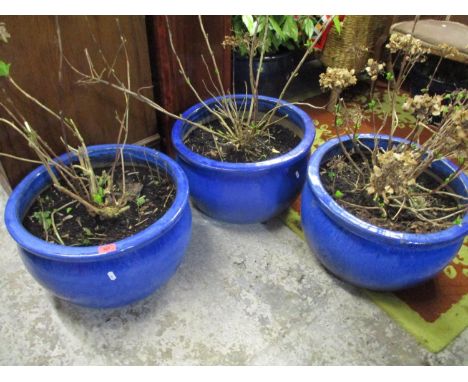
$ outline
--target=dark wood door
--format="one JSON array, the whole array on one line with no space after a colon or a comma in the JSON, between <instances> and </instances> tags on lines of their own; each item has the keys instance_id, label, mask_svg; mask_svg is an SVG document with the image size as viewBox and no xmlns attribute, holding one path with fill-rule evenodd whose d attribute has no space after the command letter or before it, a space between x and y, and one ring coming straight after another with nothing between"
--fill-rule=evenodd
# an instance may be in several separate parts
<instances>
[{"instance_id":1,"label":"dark wood door","mask_svg":"<svg viewBox=\"0 0 468 382\"><path fill-rule=\"evenodd\" d=\"M114 112L123 112L125 105L123 96L112 89L101 86L84 86L76 84L77 76L64 64L62 87L58 81L59 54L56 30L56 19L52 16L11 16L0 17L0 21L5 23L11 37L8 43L0 43L0 59L11 64L11 74L22 87L54 110L63 110L64 114L73 118L80 128L85 141L89 144L112 143L116 141L118 126ZM86 70L86 62L83 49L88 48L92 56L98 58L97 46L101 47L106 57L113 58L120 44L120 36L114 16L62 16L58 18L60 26L64 56L80 69ZM152 81L146 29L146 21L144 16L120 16L119 20L122 31L128 41L128 52L131 65L132 88L137 88L150 85ZM64 151L60 138L61 132L60 123L7 87L7 92L13 100L18 109L42 136L47 139L53 149L60 153ZM135 142L157 133L155 112L134 99L131 103L129 142ZM0 126L0 152L34 159L34 155L22 138L4 126ZM36 165L6 158L0 158L9 181L13 186ZM120 76L125 76L125 61L117 60L115 69ZM93 42L90 31L96 36L97 44ZM0 82L0 88L5 88L5 81ZM147 94L152 97L151 89ZM95 60L99 68L99 59Z\"/></svg>"},{"instance_id":2,"label":"dark wood door","mask_svg":"<svg viewBox=\"0 0 468 382\"><path fill-rule=\"evenodd\" d=\"M155 88L155 99L165 108L177 114L181 113L198 101L180 74L176 59L171 50L168 35L165 16L148 16L148 26L150 46L150 54L152 59ZM202 59L202 54L209 63L210 58L197 16L168 16L175 48L188 75L193 85L204 99L211 97L203 82L210 84L209 76ZM231 34L231 16L203 16L203 23L206 31L226 89L230 87L232 74L231 63L231 50L222 46L225 36ZM158 114L158 122L162 137L162 143L166 151L172 154L172 147L170 137L171 126L175 122L171 118Z\"/></svg>"}]
</instances>

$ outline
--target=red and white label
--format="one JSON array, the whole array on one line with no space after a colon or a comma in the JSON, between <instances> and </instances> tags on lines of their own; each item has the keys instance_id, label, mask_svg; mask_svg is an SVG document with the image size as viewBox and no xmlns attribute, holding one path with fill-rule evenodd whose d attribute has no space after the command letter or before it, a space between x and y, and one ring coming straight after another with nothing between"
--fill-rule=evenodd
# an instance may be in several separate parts
<instances>
[{"instance_id":1,"label":"red and white label","mask_svg":"<svg viewBox=\"0 0 468 382\"><path fill-rule=\"evenodd\" d=\"M116 245L115 243L111 243L111 244L102 245L98 247L98 254L104 254L115 251L116 249Z\"/></svg>"}]
</instances>

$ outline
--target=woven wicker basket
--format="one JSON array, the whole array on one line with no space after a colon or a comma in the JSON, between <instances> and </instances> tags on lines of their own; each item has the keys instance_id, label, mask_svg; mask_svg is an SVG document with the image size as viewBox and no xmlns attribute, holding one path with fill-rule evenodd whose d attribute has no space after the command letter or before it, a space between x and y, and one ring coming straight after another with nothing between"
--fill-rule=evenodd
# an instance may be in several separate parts
<instances>
[{"instance_id":1,"label":"woven wicker basket","mask_svg":"<svg viewBox=\"0 0 468 382\"><path fill-rule=\"evenodd\" d=\"M371 55L378 38L383 34L388 26L389 16L345 16L340 35L333 26L327 39L321 58L322 63L326 66L353 69L359 71L363 69L368 59Z\"/></svg>"}]
</instances>

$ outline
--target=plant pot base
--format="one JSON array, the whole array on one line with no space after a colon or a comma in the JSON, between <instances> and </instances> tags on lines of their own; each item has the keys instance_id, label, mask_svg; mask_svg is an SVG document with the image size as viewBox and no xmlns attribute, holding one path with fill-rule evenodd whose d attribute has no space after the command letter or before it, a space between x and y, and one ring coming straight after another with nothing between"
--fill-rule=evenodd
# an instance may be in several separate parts
<instances>
[{"instance_id":1,"label":"plant pot base","mask_svg":"<svg viewBox=\"0 0 468 382\"><path fill-rule=\"evenodd\" d=\"M140 146L125 145L124 156L137 163L146 163L165 169L176 185L177 192L174 202L166 213L146 229L117 242L102 246L76 247L58 245L46 242L30 234L22 225L22 217L33 201L50 182L45 168L41 166L29 174L15 189L8 200L5 212L6 227L19 246L21 258L28 270L37 282L57 297L78 305L94 308L111 308L126 305L146 297L168 281L174 273L182 260L191 237L191 212L188 200L188 183L184 173L174 161L163 154ZM89 146L88 151L91 159L96 162L105 163L114 159L116 150L119 146L113 145ZM64 154L60 159L67 164L67 158Z\"/></svg>"},{"instance_id":2,"label":"plant pot base","mask_svg":"<svg viewBox=\"0 0 468 382\"><path fill-rule=\"evenodd\" d=\"M458 252L468 231L468 216L465 217L461 226L456 226L436 233L420 234L412 234L387 230L370 224L353 216L335 202L322 185L319 172L321 164L340 152L338 139L335 138L319 147L314 153L309 163L307 182L302 195L301 208L301 220L307 243L322 264L332 273L351 284L373 290L384 291L393 291L410 287L432 278L448 264ZM445 159L433 163L432 170L443 179L456 170L456 166ZM468 196L468 179L464 174L451 183L451 186L459 195ZM360 135L361 142L369 146L373 145L373 135ZM388 142L388 136L381 136L380 141ZM397 137L393 141L403 141Z\"/></svg>"}]
</instances>

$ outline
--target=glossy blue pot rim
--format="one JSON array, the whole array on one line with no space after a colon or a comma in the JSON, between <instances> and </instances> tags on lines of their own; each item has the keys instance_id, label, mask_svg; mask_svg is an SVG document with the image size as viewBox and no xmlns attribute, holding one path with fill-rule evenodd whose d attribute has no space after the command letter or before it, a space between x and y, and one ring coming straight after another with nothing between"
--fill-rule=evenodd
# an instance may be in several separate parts
<instances>
[{"instance_id":1,"label":"glossy blue pot rim","mask_svg":"<svg viewBox=\"0 0 468 382\"><path fill-rule=\"evenodd\" d=\"M388 230L368 223L351 214L341 207L325 189L321 181L319 172L321 163L325 155L339 144L338 138L334 138L319 146L313 154L309 162L307 180L312 192L317 198L322 207L328 216L347 229L364 238L392 244L403 244L419 246L444 244L462 238L468 234L468 214L465 215L461 225L455 225L452 227L438 232L423 234L408 233ZM437 162L442 163L453 171L456 171L457 167L446 158ZM463 184L466 190L468 190L468 178L465 174L461 174L459 179ZM374 139L374 134L361 134L359 139ZM387 135L379 135L380 139L386 140L390 137ZM405 140L400 138L393 138L394 141L401 142L405 142ZM350 137L342 138L343 142L349 141Z\"/></svg>"},{"instance_id":2,"label":"glossy blue pot rim","mask_svg":"<svg viewBox=\"0 0 468 382\"><path fill-rule=\"evenodd\" d=\"M81 262L106 260L120 256L127 251L136 249L142 245L161 236L171 228L180 218L188 200L189 190L188 181L185 174L176 162L164 154L142 146L132 145L125 145L125 150L144 153L146 159L151 163L166 163L170 175L176 185L176 196L171 206L161 218L143 230L129 237L110 244L115 244L116 248L111 252L100 254L99 250L100 246L75 247L49 243L33 235L23 227L19 211L23 208L19 205L20 195L34 183L38 177L48 176L44 166L40 166L27 175L14 189L7 202L5 213L6 226L10 234L20 247L34 254L51 260ZM121 145L96 145L87 147L89 153L106 151L113 152ZM64 163L68 162L68 154L64 154L59 157Z\"/></svg>"},{"instance_id":3,"label":"glossy blue pot rim","mask_svg":"<svg viewBox=\"0 0 468 382\"><path fill-rule=\"evenodd\" d=\"M289 152L269 160L251 163L240 163L224 162L213 160L192 151L184 144L183 139L184 128L186 125L185 121L177 120L172 128L172 138L173 144L177 152L185 161L193 163L199 166L234 172L242 172L249 171L251 172L269 170L273 167L280 166L285 162L308 154L315 137L315 129L312 121L308 114L299 108L285 101L280 101L281 106L281 111L285 114L294 113L298 116L302 123L299 127L303 130L304 134L299 144ZM191 116L198 113L204 107L202 103L198 103L184 112L182 116L186 119L190 119ZM278 99L264 96L258 96L259 100L263 102L269 103L273 106L277 104ZM252 95L241 95L237 94L229 97L240 99L251 99ZM206 104L213 104L224 97L215 97L205 101Z\"/></svg>"}]
</instances>

